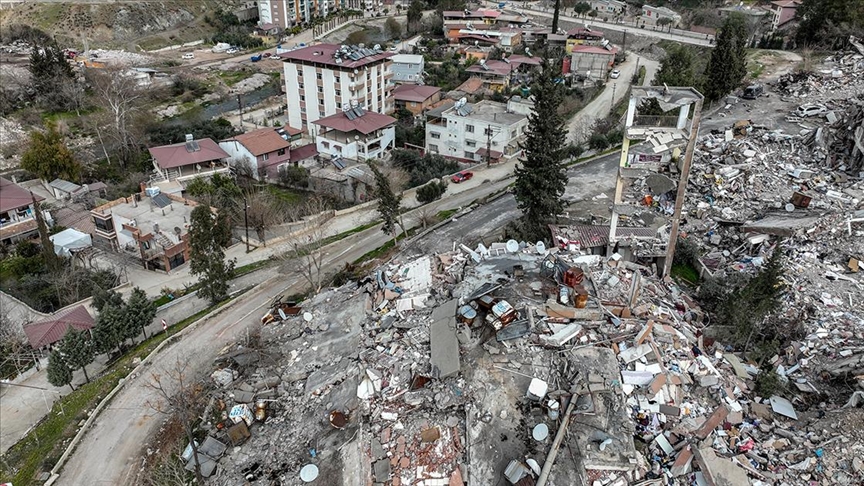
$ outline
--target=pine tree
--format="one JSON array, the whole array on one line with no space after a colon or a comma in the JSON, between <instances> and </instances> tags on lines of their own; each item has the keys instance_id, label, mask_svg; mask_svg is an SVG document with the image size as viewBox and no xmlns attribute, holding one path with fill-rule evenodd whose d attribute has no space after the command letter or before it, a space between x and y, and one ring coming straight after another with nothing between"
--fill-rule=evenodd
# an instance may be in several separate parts
<instances>
[{"instance_id":1,"label":"pine tree","mask_svg":"<svg viewBox=\"0 0 864 486\"><path fill-rule=\"evenodd\" d=\"M529 115L526 139L520 146L525 152L515 170L516 178L514 192L518 207L523 213L521 220L521 236L528 239L545 239L548 234L546 228L564 208L561 199L566 186L567 178L563 161L566 154L566 131L563 119L557 110L563 99L563 85L556 82L561 70L560 62L550 63L544 57L540 72L531 88L532 97L534 101L534 111Z\"/></svg>"},{"instance_id":2,"label":"pine tree","mask_svg":"<svg viewBox=\"0 0 864 486\"><path fill-rule=\"evenodd\" d=\"M53 271L59 270L62 264L60 257L58 257L55 251L53 242L50 239L46 222L42 213L41 206L31 191L31 196L34 208L34 214L37 224L37 229L40 237L41 249L43 260L48 268Z\"/></svg>"},{"instance_id":3,"label":"pine tree","mask_svg":"<svg viewBox=\"0 0 864 486\"><path fill-rule=\"evenodd\" d=\"M62 354L67 365L72 369L82 369L86 380L89 384L89 377L86 370L86 366L93 362L95 358L95 350L92 341L86 332L70 329L60 343L59 349Z\"/></svg>"},{"instance_id":4,"label":"pine tree","mask_svg":"<svg viewBox=\"0 0 864 486\"><path fill-rule=\"evenodd\" d=\"M98 353L109 353L116 349L119 351L119 346L125 338L124 333L125 306L122 302L118 305L113 303L103 306L96 318L96 324L93 329L93 335L95 348Z\"/></svg>"},{"instance_id":5,"label":"pine tree","mask_svg":"<svg viewBox=\"0 0 864 486\"><path fill-rule=\"evenodd\" d=\"M716 46L713 50L706 68L704 94L707 100L716 101L736 89L747 74L746 61L746 53L748 45L748 32L745 20L741 14L733 13L725 21L716 37Z\"/></svg>"},{"instance_id":6,"label":"pine tree","mask_svg":"<svg viewBox=\"0 0 864 486\"><path fill-rule=\"evenodd\" d=\"M126 307L126 317L131 327L135 329L135 336L139 330L144 333L145 340L147 338L146 327L151 324L156 315L157 307L154 302L149 299L144 291L139 288L135 287L132 292L128 300Z\"/></svg>"},{"instance_id":7,"label":"pine tree","mask_svg":"<svg viewBox=\"0 0 864 486\"><path fill-rule=\"evenodd\" d=\"M555 0L552 24L552 34L557 34L559 26L560 6L560 0Z\"/></svg>"},{"instance_id":8,"label":"pine tree","mask_svg":"<svg viewBox=\"0 0 864 486\"><path fill-rule=\"evenodd\" d=\"M422 0L414 0L408 9L407 14L407 29L409 33L416 32L419 24L422 20L423 14L423 4Z\"/></svg>"},{"instance_id":9,"label":"pine tree","mask_svg":"<svg viewBox=\"0 0 864 486\"><path fill-rule=\"evenodd\" d=\"M396 195L391 188L389 181L373 161L369 163L375 177L375 196L378 200L378 211L382 218L384 223L381 230L386 234L392 235L395 243L396 239L396 228L401 207L401 195Z\"/></svg>"},{"instance_id":10,"label":"pine tree","mask_svg":"<svg viewBox=\"0 0 864 486\"><path fill-rule=\"evenodd\" d=\"M49 362L47 368L47 379L51 385L60 387L68 384L74 392L74 387L72 384L72 380L73 376L72 371L67 364L58 350L54 350L49 357Z\"/></svg>"},{"instance_id":11,"label":"pine tree","mask_svg":"<svg viewBox=\"0 0 864 486\"><path fill-rule=\"evenodd\" d=\"M70 84L74 84L74 74L64 52L55 44L34 48L31 52L29 68L33 82L33 87L42 105L51 110L62 110L70 106L72 100L64 94L64 88L68 88Z\"/></svg>"},{"instance_id":12,"label":"pine tree","mask_svg":"<svg viewBox=\"0 0 864 486\"><path fill-rule=\"evenodd\" d=\"M93 308L98 312L102 310L107 305L112 305L122 307L123 305L123 298L121 294L112 289L103 290L99 289L94 293L91 304Z\"/></svg>"},{"instance_id":13,"label":"pine tree","mask_svg":"<svg viewBox=\"0 0 864 486\"><path fill-rule=\"evenodd\" d=\"M229 281L233 273L235 264L233 260L226 262L223 248L225 223L223 219L212 213L209 207L202 205L194 208L191 215L190 242L190 273L199 277L200 288L198 293L201 297L207 298L213 306L228 297Z\"/></svg>"}]
</instances>

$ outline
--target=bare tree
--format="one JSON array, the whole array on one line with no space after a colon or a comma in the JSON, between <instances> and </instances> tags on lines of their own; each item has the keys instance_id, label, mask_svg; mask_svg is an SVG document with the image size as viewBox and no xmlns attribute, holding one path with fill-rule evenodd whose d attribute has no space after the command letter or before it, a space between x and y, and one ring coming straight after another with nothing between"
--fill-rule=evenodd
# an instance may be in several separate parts
<instances>
[{"instance_id":1,"label":"bare tree","mask_svg":"<svg viewBox=\"0 0 864 486\"><path fill-rule=\"evenodd\" d=\"M325 253L322 248L326 245L324 226L320 220L314 220L309 223L308 227L292 244L291 250L283 255L292 269L298 272L307 282L316 294L321 291L324 274L323 270ZM309 199L303 204L305 214L312 216L318 215L330 209L325 199L316 196Z\"/></svg>"},{"instance_id":2,"label":"bare tree","mask_svg":"<svg viewBox=\"0 0 864 486\"><path fill-rule=\"evenodd\" d=\"M106 137L111 139L118 149L121 165L125 166L131 160L135 153L136 140L134 120L145 95L144 91L140 88L135 80L119 69L113 68L88 70L87 75L89 83L92 87L95 94L105 109L106 124L109 128L101 132L100 137Z\"/></svg>"},{"instance_id":3,"label":"bare tree","mask_svg":"<svg viewBox=\"0 0 864 486\"><path fill-rule=\"evenodd\" d=\"M416 210L416 213L418 221L422 226L424 230L429 226L438 223L438 218L437 213L433 207L427 204L422 206Z\"/></svg>"},{"instance_id":4,"label":"bare tree","mask_svg":"<svg viewBox=\"0 0 864 486\"><path fill-rule=\"evenodd\" d=\"M259 240L266 247L266 230L272 227L283 223L287 221L289 217L289 212L285 209L287 205L271 193L266 191L257 191L245 194L246 211L245 215L238 211L236 218L244 220L234 222L239 225L247 224L247 218L249 227L255 230ZM239 207L243 207L244 201L239 201Z\"/></svg>"},{"instance_id":5,"label":"bare tree","mask_svg":"<svg viewBox=\"0 0 864 486\"><path fill-rule=\"evenodd\" d=\"M188 361L178 359L163 369L163 373L152 373L150 382L144 385L157 393L160 399L158 402L148 401L147 406L159 413L173 417L180 422L187 439L191 446L197 484L203 484L204 480L201 471L198 448L193 435L195 423L202 407L204 391L203 387L195 377Z\"/></svg>"}]
</instances>

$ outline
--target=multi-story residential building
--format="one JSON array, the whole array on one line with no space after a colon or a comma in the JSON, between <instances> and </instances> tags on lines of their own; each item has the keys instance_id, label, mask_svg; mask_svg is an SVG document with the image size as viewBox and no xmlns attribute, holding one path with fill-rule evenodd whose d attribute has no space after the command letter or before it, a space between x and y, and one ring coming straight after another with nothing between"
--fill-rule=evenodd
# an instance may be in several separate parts
<instances>
[{"instance_id":1,"label":"multi-story residential building","mask_svg":"<svg viewBox=\"0 0 864 486\"><path fill-rule=\"evenodd\" d=\"M191 214L197 203L177 196L161 193L155 188L147 188L145 192L118 199L95 208L89 212L95 227L93 242L94 246L100 246L128 256L139 261L146 269L168 271L181 265L189 259L189 231Z\"/></svg>"},{"instance_id":2,"label":"multi-story residential building","mask_svg":"<svg viewBox=\"0 0 864 486\"><path fill-rule=\"evenodd\" d=\"M397 120L390 116L378 113L366 111L359 107L354 107L342 112L316 120L314 123L320 127L316 139L318 153L322 156L335 161L340 159L363 160L375 159L383 156L385 152L395 147L395 125Z\"/></svg>"},{"instance_id":3,"label":"multi-story residential building","mask_svg":"<svg viewBox=\"0 0 864 486\"><path fill-rule=\"evenodd\" d=\"M279 54L283 62L288 121L288 125L314 134L316 120L336 114L356 105L365 110L380 113L390 113L393 109L392 92L393 86L392 53L355 46L341 46L333 44L319 44Z\"/></svg>"},{"instance_id":4,"label":"multi-story residential building","mask_svg":"<svg viewBox=\"0 0 864 486\"><path fill-rule=\"evenodd\" d=\"M338 0L258 0L258 6L259 24L272 24L282 29L290 28L298 24L309 22L316 17L325 17L329 14L340 9L341 5Z\"/></svg>"},{"instance_id":5,"label":"multi-story residential building","mask_svg":"<svg viewBox=\"0 0 864 486\"><path fill-rule=\"evenodd\" d=\"M394 98L396 109L402 108L406 109L416 116L420 115L441 99L441 89L433 86L427 86L408 84L397 86L394 90Z\"/></svg>"},{"instance_id":6,"label":"multi-story residential building","mask_svg":"<svg viewBox=\"0 0 864 486\"><path fill-rule=\"evenodd\" d=\"M405 54L398 54L391 57L392 64L391 68L393 73L393 81L396 83L420 83L423 79L423 72L425 68L425 63L423 55Z\"/></svg>"},{"instance_id":7,"label":"multi-story residential building","mask_svg":"<svg viewBox=\"0 0 864 486\"><path fill-rule=\"evenodd\" d=\"M8 245L34 236L38 231L34 210L34 195L29 191L19 186L10 180L0 177L0 242ZM43 211L46 221L53 222L50 213ZM45 199L35 194L35 200L39 202Z\"/></svg>"},{"instance_id":8,"label":"multi-story residential building","mask_svg":"<svg viewBox=\"0 0 864 486\"><path fill-rule=\"evenodd\" d=\"M673 27L680 23L682 18L680 14L666 7L657 7L646 4L642 6L642 15L641 19L645 22L651 25L657 25L660 20L666 18L670 19Z\"/></svg>"},{"instance_id":9,"label":"multi-story residential building","mask_svg":"<svg viewBox=\"0 0 864 486\"><path fill-rule=\"evenodd\" d=\"M565 50L567 54L572 53L574 46L581 45L598 46L603 44L605 40L604 36L604 32L582 27L578 27L567 31L566 35L567 37Z\"/></svg>"},{"instance_id":10,"label":"multi-story residential building","mask_svg":"<svg viewBox=\"0 0 864 486\"><path fill-rule=\"evenodd\" d=\"M597 46L585 45L577 45L572 48L570 67L570 72L595 80L601 80L605 79L608 72L613 66L618 49L610 46L609 44L609 48Z\"/></svg>"},{"instance_id":11,"label":"multi-story residential building","mask_svg":"<svg viewBox=\"0 0 864 486\"><path fill-rule=\"evenodd\" d=\"M514 84L530 84L532 73L541 63L540 58L520 55L512 55L501 60L494 60L488 61L481 59L479 63L471 66L465 70L484 81L484 88L496 91L504 90Z\"/></svg>"},{"instance_id":12,"label":"multi-story residential building","mask_svg":"<svg viewBox=\"0 0 864 486\"><path fill-rule=\"evenodd\" d=\"M493 162L518 156L522 152L519 143L524 137L524 132L528 124L528 119L524 111L511 105L519 101L511 100L506 104L485 100L471 104L463 100L427 111L426 138L426 151L447 157L473 161L482 161L487 159Z\"/></svg>"}]
</instances>

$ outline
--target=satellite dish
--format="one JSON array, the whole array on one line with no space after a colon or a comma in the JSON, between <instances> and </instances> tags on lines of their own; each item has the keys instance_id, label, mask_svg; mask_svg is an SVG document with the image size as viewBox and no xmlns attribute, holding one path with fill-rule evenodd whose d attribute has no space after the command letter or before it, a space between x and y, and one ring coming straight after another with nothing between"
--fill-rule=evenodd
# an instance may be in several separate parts
<instances>
[{"instance_id":1,"label":"satellite dish","mask_svg":"<svg viewBox=\"0 0 864 486\"><path fill-rule=\"evenodd\" d=\"M510 253L515 253L519 250L519 246L517 241L512 239L506 242L506 250Z\"/></svg>"},{"instance_id":2,"label":"satellite dish","mask_svg":"<svg viewBox=\"0 0 864 486\"><path fill-rule=\"evenodd\" d=\"M313 318L313 317L312 313L308 312L304 312L303 317L303 319L307 322L311 322Z\"/></svg>"},{"instance_id":3,"label":"satellite dish","mask_svg":"<svg viewBox=\"0 0 864 486\"><path fill-rule=\"evenodd\" d=\"M307 464L301 469L300 474L300 479L303 481L308 483L313 481L317 478L319 474L319 470L317 466L313 464Z\"/></svg>"},{"instance_id":4,"label":"satellite dish","mask_svg":"<svg viewBox=\"0 0 864 486\"><path fill-rule=\"evenodd\" d=\"M535 246L538 254L542 255L546 253L546 249L545 245L542 241L538 241Z\"/></svg>"}]
</instances>

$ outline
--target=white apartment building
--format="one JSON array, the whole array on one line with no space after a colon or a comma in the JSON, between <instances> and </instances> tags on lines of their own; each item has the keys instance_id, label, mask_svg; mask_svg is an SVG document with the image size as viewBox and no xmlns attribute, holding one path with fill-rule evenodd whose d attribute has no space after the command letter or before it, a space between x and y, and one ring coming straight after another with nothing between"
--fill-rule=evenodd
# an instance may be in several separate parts
<instances>
[{"instance_id":1,"label":"white apartment building","mask_svg":"<svg viewBox=\"0 0 864 486\"><path fill-rule=\"evenodd\" d=\"M487 146L490 160L510 159L522 153L518 143L523 139L528 123L524 102L520 100L512 100L505 104L486 100L475 103L466 103L463 99L452 105L446 105L434 110L427 111L426 138L426 151L448 157L478 161L486 160Z\"/></svg>"},{"instance_id":2,"label":"white apartment building","mask_svg":"<svg viewBox=\"0 0 864 486\"><path fill-rule=\"evenodd\" d=\"M340 2L336 0L258 0L259 25L272 24L284 29L290 28L298 24L311 21L313 17L325 17L329 14L340 9Z\"/></svg>"},{"instance_id":3,"label":"white apartment building","mask_svg":"<svg viewBox=\"0 0 864 486\"><path fill-rule=\"evenodd\" d=\"M333 44L319 44L279 54L283 61L288 121L289 126L315 134L317 120L356 106L368 111L385 114L394 111L392 95L393 86L391 64L392 53L356 46L341 46Z\"/></svg>"}]
</instances>

